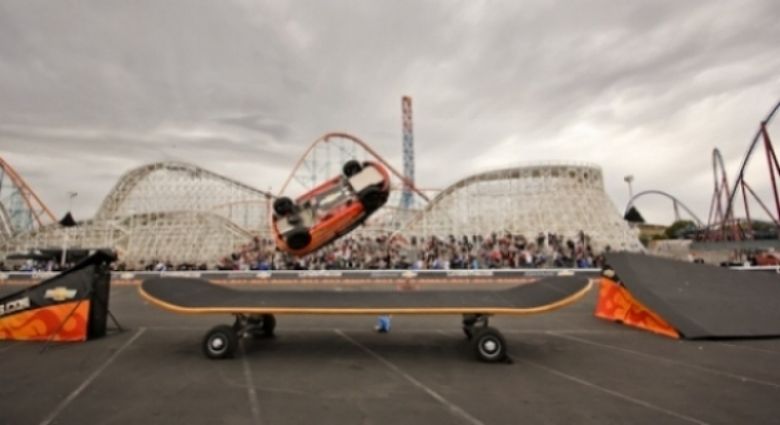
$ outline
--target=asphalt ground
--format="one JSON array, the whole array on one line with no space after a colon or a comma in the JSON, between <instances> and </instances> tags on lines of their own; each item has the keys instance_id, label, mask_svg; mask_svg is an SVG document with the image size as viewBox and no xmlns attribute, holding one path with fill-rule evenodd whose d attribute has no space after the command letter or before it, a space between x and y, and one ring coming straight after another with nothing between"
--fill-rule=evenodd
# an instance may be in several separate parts
<instances>
[{"instance_id":1,"label":"asphalt ground","mask_svg":"<svg viewBox=\"0 0 780 425\"><path fill-rule=\"evenodd\" d=\"M246 341L238 358L215 361L202 356L200 342L209 327L232 322L229 316L190 316L173 314L146 304L131 285L112 287L111 310L125 329L86 343L54 344L42 353L42 343L0 341L0 424L411 424L689 424L780 423L780 339L721 341L677 341L593 318L596 290L583 300L564 309L535 316L493 318L490 323L502 331L508 343L512 364L489 364L477 362L460 328L460 316L396 316L390 334L373 333L374 316L278 316L276 338Z\"/></svg>"}]
</instances>

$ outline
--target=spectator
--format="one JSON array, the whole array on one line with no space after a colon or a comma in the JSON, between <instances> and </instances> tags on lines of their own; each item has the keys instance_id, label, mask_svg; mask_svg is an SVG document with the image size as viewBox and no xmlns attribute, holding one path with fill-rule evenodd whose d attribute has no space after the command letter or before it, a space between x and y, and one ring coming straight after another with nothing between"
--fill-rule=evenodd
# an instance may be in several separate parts
<instances>
[{"instance_id":1,"label":"spectator","mask_svg":"<svg viewBox=\"0 0 780 425\"><path fill-rule=\"evenodd\" d=\"M374 269L475 269L490 268L595 267L601 262L603 257L592 249L590 237L583 232L576 232L571 239L551 232L539 232L535 238L527 239L524 235L507 232L492 232L486 235L448 235L444 238L412 236L406 238L387 234L371 237L363 235L352 235L339 239L318 251L301 258L297 258L276 249L275 241L268 238L254 237L235 251L209 265L204 264L184 263L176 265L156 259L146 262L143 259L136 270L204 270L208 268L223 270L277 270L284 269L307 270ZM36 266L25 264L25 269Z\"/></svg>"}]
</instances>

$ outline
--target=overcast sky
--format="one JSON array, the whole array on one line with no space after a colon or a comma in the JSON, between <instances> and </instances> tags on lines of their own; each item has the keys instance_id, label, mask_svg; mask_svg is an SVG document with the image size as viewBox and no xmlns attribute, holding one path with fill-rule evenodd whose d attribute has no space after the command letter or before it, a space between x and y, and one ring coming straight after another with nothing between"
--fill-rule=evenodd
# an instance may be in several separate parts
<instances>
[{"instance_id":1,"label":"overcast sky","mask_svg":"<svg viewBox=\"0 0 780 425\"><path fill-rule=\"evenodd\" d=\"M1 1L0 6L0 156L9 161L59 217L67 208L67 191L77 191L76 219L90 218L122 173L137 166L166 159L190 162L260 188L279 187L306 146L326 131L341 130L360 136L400 169L402 138L400 97L413 96L418 185L441 188L471 173L519 164L558 160L591 162L603 167L606 189L619 210L629 199L624 175L635 175L634 190L657 189L673 193L706 220L712 191L711 150L720 148L732 179L760 122L780 98L780 3L776 1L476 1L312 1L286 2L159 0L133 1ZM650 221L671 222L671 203L649 197L637 205ZM751 185L764 193L770 189L764 157L751 166ZM780 140L780 126L774 125L774 138Z\"/></svg>"}]
</instances>

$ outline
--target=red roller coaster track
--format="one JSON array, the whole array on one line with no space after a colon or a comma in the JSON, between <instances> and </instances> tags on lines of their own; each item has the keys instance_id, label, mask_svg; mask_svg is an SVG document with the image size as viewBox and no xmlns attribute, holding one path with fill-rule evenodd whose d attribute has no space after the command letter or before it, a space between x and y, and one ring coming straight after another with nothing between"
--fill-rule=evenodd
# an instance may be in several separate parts
<instances>
[{"instance_id":1,"label":"red roller coaster track","mask_svg":"<svg viewBox=\"0 0 780 425\"><path fill-rule=\"evenodd\" d=\"M722 157L716 148L713 152L713 172L715 185L711 204L707 229L707 240L737 240L752 238L752 222L749 199L754 199L776 226L780 230L780 197L777 184L780 177L780 166L767 127L780 107L779 101L762 122L744 157L738 175L733 185L729 191L727 176ZM746 180L745 176L748 163L756 151L759 144L763 144L768 167L772 191L776 212L771 212L769 207L762 201L756 192ZM739 191L745 215L744 222L735 217L735 199Z\"/></svg>"},{"instance_id":2,"label":"red roller coaster track","mask_svg":"<svg viewBox=\"0 0 780 425\"><path fill-rule=\"evenodd\" d=\"M297 171L301 166L309 153L320 143L328 143L331 138L340 138L348 140L356 144L362 148L383 165L394 175L400 180L403 185L418 195L427 202L430 201L428 197L401 173L392 166L366 143L357 137L344 132L334 132L325 134L317 139L307 148L293 168L291 173L282 186L279 192L281 195L285 191Z\"/></svg>"},{"instance_id":3,"label":"red roller coaster track","mask_svg":"<svg viewBox=\"0 0 780 425\"><path fill-rule=\"evenodd\" d=\"M57 222L57 221L50 209L45 205L19 174L9 163L0 157L0 168L4 174L10 178L13 186L21 196L29 212L30 216L34 222L38 227L48 224Z\"/></svg>"}]
</instances>

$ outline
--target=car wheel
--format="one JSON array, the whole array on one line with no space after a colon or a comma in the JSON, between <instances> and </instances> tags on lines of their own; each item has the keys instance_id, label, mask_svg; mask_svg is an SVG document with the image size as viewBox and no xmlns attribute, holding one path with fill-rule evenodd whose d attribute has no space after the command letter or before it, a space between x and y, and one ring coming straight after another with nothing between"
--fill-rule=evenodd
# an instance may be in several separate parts
<instances>
[{"instance_id":1,"label":"car wheel","mask_svg":"<svg viewBox=\"0 0 780 425\"><path fill-rule=\"evenodd\" d=\"M351 177L355 175L361 171L362 167L358 161L354 160L350 160L344 164L343 169L343 174L347 177Z\"/></svg>"},{"instance_id":2,"label":"car wheel","mask_svg":"<svg viewBox=\"0 0 780 425\"><path fill-rule=\"evenodd\" d=\"M286 237L286 243L288 247L294 250L302 249L309 245L311 241L311 235L306 228L296 228L289 233Z\"/></svg>"},{"instance_id":3,"label":"car wheel","mask_svg":"<svg viewBox=\"0 0 780 425\"><path fill-rule=\"evenodd\" d=\"M273 206L274 212L279 216L285 216L293 211L294 203L290 198L286 197L281 197L274 200Z\"/></svg>"},{"instance_id":4,"label":"car wheel","mask_svg":"<svg viewBox=\"0 0 780 425\"><path fill-rule=\"evenodd\" d=\"M365 210L369 213L373 212L379 208L384 205L387 200L387 194L380 189L376 187L369 187L362 192L360 196L360 200L363 205Z\"/></svg>"}]
</instances>

